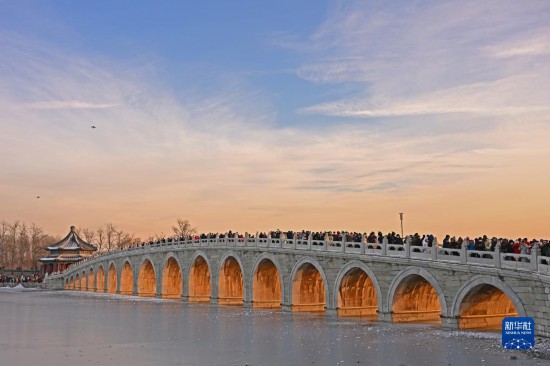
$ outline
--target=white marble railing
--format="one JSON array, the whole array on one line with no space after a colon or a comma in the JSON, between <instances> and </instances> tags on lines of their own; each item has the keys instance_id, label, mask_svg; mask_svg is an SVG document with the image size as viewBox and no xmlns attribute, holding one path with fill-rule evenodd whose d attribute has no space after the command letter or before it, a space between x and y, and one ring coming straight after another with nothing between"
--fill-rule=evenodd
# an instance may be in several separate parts
<instances>
[{"instance_id":1,"label":"white marble railing","mask_svg":"<svg viewBox=\"0 0 550 366\"><path fill-rule=\"evenodd\" d=\"M453 263L537 272L550 276L550 257L542 257L537 249L532 250L531 254L500 253L498 246L494 251L487 251L467 250L465 246L461 249L456 249L437 247L412 246L408 244L388 244L305 239L283 239L248 237L246 238L219 238L197 239L159 243L135 247L104 253L84 260L70 267L68 271L85 264L90 261L101 261L127 254L131 254L137 251L156 251L171 248L175 249L182 248L199 248L203 247L218 248L262 248L273 249L277 251L306 251L326 253L337 253L352 254L367 257L391 257L404 258L427 261L436 261L448 263Z\"/></svg>"}]
</instances>

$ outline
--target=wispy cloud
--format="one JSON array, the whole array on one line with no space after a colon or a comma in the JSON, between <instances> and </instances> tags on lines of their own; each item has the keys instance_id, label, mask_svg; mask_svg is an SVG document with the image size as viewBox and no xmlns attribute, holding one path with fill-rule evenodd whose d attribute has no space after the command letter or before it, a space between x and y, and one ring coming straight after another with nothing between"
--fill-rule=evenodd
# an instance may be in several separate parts
<instances>
[{"instance_id":1,"label":"wispy cloud","mask_svg":"<svg viewBox=\"0 0 550 366\"><path fill-rule=\"evenodd\" d=\"M547 1L535 1L525 4L491 1L481 3L472 1L450 1L419 4L406 3L394 8L383 2L340 1L335 4L327 20L314 32L302 39L285 35L293 41L280 44L300 50L305 61L296 71L297 76L316 83L348 83L363 84L362 88L357 85L353 94L335 100L301 108L300 112L356 117L387 117L431 114L472 113L501 115L528 112L546 113L550 92L546 86L550 81L548 68L550 44L550 31L545 23L550 11Z\"/></svg>"},{"instance_id":2,"label":"wispy cloud","mask_svg":"<svg viewBox=\"0 0 550 366\"><path fill-rule=\"evenodd\" d=\"M33 109L56 110L59 109L106 109L115 107L118 104L100 103L93 103L81 101L71 100L69 101L48 101L31 103L29 108Z\"/></svg>"}]
</instances>

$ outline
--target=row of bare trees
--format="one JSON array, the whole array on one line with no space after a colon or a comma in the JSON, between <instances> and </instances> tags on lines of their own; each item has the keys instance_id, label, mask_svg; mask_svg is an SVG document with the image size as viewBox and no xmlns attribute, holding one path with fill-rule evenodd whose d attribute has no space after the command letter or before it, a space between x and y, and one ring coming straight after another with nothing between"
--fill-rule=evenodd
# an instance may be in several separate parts
<instances>
[{"instance_id":1,"label":"row of bare trees","mask_svg":"<svg viewBox=\"0 0 550 366\"><path fill-rule=\"evenodd\" d=\"M112 223L108 223L96 229L82 228L76 230L78 235L87 242L96 246L99 252L115 250L121 248L128 247L141 242L141 238L136 238L134 234L126 232L120 229Z\"/></svg>"},{"instance_id":2,"label":"row of bare trees","mask_svg":"<svg viewBox=\"0 0 550 366\"><path fill-rule=\"evenodd\" d=\"M62 239L58 236L53 236L45 232L43 228L33 223L29 225L18 220L13 222L0 221L0 267L12 269L20 268L27 269L35 269L39 267L38 259L49 254L46 248ZM108 223L96 229L82 228L76 228L77 234L87 242L97 247L98 252L110 251L141 244L142 240L131 233L125 232L112 223ZM195 234L197 230L191 226L190 221L179 218L175 226L171 226L175 237L183 237ZM146 241L155 241L163 238L164 234L149 236Z\"/></svg>"},{"instance_id":3,"label":"row of bare trees","mask_svg":"<svg viewBox=\"0 0 550 366\"><path fill-rule=\"evenodd\" d=\"M18 220L12 222L0 221L0 267L12 269L20 268L27 269L38 269L38 258L48 253L44 248L56 242L57 238L45 233L44 229L34 223L28 225L25 223Z\"/></svg>"}]
</instances>

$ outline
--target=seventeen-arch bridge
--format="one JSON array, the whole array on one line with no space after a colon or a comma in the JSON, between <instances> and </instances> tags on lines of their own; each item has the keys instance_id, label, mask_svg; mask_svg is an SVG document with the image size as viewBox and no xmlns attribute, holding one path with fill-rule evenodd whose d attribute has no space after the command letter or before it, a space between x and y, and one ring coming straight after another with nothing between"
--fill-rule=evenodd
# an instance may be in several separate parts
<instances>
[{"instance_id":1,"label":"seventeen-arch bridge","mask_svg":"<svg viewBox=\"0 0 550 366\"><path fill-rule=\"evenodd\" d=\"M427 249L408 245L354 243L291 239L252 238L218 238L178 241L131 248L108 253L80 262L61 273L48 278L48 288L101 292L178 299L185 301L277 309L302 312L324 312L328 315L368 317L388 322L439 322L444 328L477 329L500 329L501 319L506 316L529 316L535 319L537 336L550 336L550 257L541 257L536 249L529 255L494 252L480 252L436 247Z\"/></svg>"}]
</instances>

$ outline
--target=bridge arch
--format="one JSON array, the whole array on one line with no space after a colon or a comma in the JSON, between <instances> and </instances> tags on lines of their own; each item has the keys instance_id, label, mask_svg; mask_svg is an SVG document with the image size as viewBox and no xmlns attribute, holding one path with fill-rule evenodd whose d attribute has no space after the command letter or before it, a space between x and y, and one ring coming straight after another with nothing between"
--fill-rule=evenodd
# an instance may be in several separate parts
<instances>
[{"instance_id":1,"label":"bridge arch","mask_svg":"<svg viewBox=\"0 0 550 366\"><path fill-rule=\"evenodd\" d=\"M293 311L300 312L323 312L327 306L327 299L329 299L329 288L326 276L320 264L314 259L310 257L301 257L295 264L291 272L289 287L289 303Z\"/></svg>"},{"instance_id":2,"label":"bridge arch","mask_svg":"<svg viewBox=\"0 0 550 366\"><path fill-rule=\"evenodd\" d=\"M452 305L452 315L458 319L458 325L460 329L501 329L502 319L507 316L519 316L523 317L527 316L523 303L516 293L505 283L497 277L482 275L478 275L473 278L461 286L457 293Z\"/></svg>"},{"instance_id":3,"label":"bridge arch","mask_svg":"<svg viewBox=\"0 0 550 366\"><path fill-rule=\"evenodd\" d=\"M80 292L81 288L81 281L80 274L78 273L76 273L75 280L75 290L79 290Z\"/></svg>"},{"instance_id":4,"label":"bridge arch","mask_svg":"<svg viewBox=\"0 0 550 366\"><path fill-rule=\"evenodd\" d=\"M64 289L64 290L68 290L69 288L69 278L65 278Z\"/></svg>"},{"instance_id":5,"label":"bridge arch","mask_svg":"<svg viewBox=\"0 0 550 366\"><path fill-rule=\"evenodd\" d=\"M162 298L173 299L181 299L183 292L183 267L177 256L173 252L169 252L165 257L163 262L161 284L161 294Z\"/></svg>"},{"instance_id":6,"label":"bridge arch","mask_svg":"<svg viewBox=\"0 0 550 366\"><path fill-rule=\"evenodd\" d=\"M339 316L360 316L377 317L377 311L382 309L382 294L378 280L374 273L369 266L362 262L354 260L349 262L342 268L338 274L334 284L333 297L333 302L337 309Z\"/></svg>"},{"instance_id":7,"label":"bridge arch","mask_svg":"<svg viewBox=\"0 0 550 366\"><path fill-rule=\"evenodd\" d=\"M242 305L247 297L245 282L245 276L244 267L239 256L234 251L227 251L220 260L218 271L218 303L225 305Z\"/></svg>"},{"instance_id":8,"label":"bridge arch","mask_svg":"<svg viewBox=\"0 0 550 366\"><path fill-rule=\"evenodd\" d=\"M87 291L94 291L95 289L95 279L94 275L95 273L93 267L91 267L88 269L87 276Z\"/></svg>"},{"instance_id":9,"label":"bridge arch","mask_svg":"<svg viewBox=\"0 0 550 366\"><path fill-rule=\"evenodd\" d=\"M99 265L97 270L96 279L96 291L99 292L104 293L105 291L105 272L103 266L104 265Z\"/></svg>"},{"instance_id":10,"label":"bridge arch","mask_svg":"<svg viewBox=\"0 0 550 366\"><path fill-rule=\"evenodd\" d=\"M128 258L126 258L123 263L122 268L120 274L120 286L119 293L122 295L132 295L134 287L134 277L132 264Z\"/></svg>"},{"instance_id":11,"label":"bridge arch","mask_svg":"<svg viewBox=\"0 0 550 366\"><path fill-rule=\"evenodd\" d=\"M189 279L188 294L188 302L210 302L212 294L212 283L211 265L207 256L203 251L196 251L194 254L190 262L189 275L186 277Z\"/></svg>"},{"instance_id":12,"label":"bridge arch","mask_svg":"<svg viewBox=\"0 0 550 366\"><path fill-rule=\"evenodd\" d=\"M153 264L152 260L149 256L145 256L142 260L138 275L138 281L137 279L138 288L137 292L138 296L145 297L154 297L156 294L156 271Z\"/></svg>"},{"instance_id":13,"label":"bridge arch","mask_svg":"<svg viewBox=\"0 0 550 366\"><path fill-rule=\"evenodd\" d=\"M74 290L75 288L75 286L74 277L71 275L69 283L69 289Z\"/></svg>"},{"instance_id":14,"label":"bridge arch","mask_svg":"<svg viewBox=\"0 0 550 366\"><path fill-rule=\"evenodd\" d=\"M285 291L284 287L283 274L280 264L276 257L269 253L262 253L256 260L253 266L252 275L253 277L251 287L253 307L266 308L280 308L284 300L283 298Z\"/></svg>"},{"instance_id":15,"label":"bridge arch","mask_svg":"<svg viewBox=\"0 0 550 366\"><path fill-rule=\"evenodd\" d=\"M107 277L107 293L111 293L113 294L117 293L117 281L118 283L117 275L117 271L116 266L114 262L110 262Z\"/></svg>"},{"instance_id":16,"label":"bridge arch","mask_svg":"<svg viewBox=\"0 0 550 366\"><path fill-rule=\"evenodd\" d=\"M83 291L87 291L87 285L88 287L87 280L87 273L84 269L81 274L81 290Z\"/></svg>"},{"instance_id":17,"label":"bridge arch","mask_svg":"<svg viewBox=\"0 0 550 366\"><path fill-rule=\"evenodd\" d=\"M387 299L388 311L392 313L392 321L397 322L441 322L440 317L447 317L447 306L443 290L440 284L432 274L423 268L417 267L412 267L402 271L396 275L391 284Z\"/></svg>"}]
</instances>

